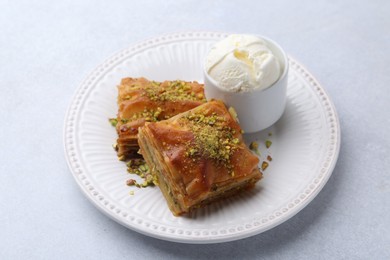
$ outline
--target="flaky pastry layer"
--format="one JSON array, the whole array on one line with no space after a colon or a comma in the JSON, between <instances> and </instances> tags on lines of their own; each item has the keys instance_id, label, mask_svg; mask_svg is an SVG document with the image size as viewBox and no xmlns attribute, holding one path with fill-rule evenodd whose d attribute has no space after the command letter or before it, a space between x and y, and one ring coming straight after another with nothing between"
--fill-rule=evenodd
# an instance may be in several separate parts
<instances>
[{"instance_id":1,"label":"flaky pastry layer","mask_svg":"<svg viewBox=\"0 0 390 260\"><path fill-rule=\"evenodd\" d=\"M177 115L167 120L157 122L147 123L140 129L138 134L141 151L153 174L157 177L160 189L167 201L169 207L174 215L181 215L203 205L228 196L253 186L256 182L262 178L262 174L258 168L259 159L244 144L240 127L221 101L213 100L186 112Z\"/></svg>"},{"instance_id":2,"label":"flaky pastry layer","mask_svg":"<svg viewBox=\"0 0 390 260\"><path fill-rule=\"evenodd\" d=\"M116 127L118 135L117 145L118 157L124 159L135 156L139 149L137 138L138 132L138 128L142 126L147 122L154 122L167 119L171 117L200 105L205 102L203 89L203 85L196 82L174 81L166 81L162 82L150 81L144 78L123 78L118 88L118 106L117 123Z\"/></svg>"}]
</instances>

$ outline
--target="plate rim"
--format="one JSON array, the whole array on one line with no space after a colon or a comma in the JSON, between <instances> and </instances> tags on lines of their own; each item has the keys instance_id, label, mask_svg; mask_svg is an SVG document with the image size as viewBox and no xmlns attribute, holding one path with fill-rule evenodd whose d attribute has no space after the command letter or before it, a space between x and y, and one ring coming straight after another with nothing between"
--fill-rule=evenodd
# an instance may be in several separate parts
<instances>
[{"instance_id":1,"label":"plate rim","mask_svg":"<svg viewBox=\"0 0 390 260\"><path fill-rule=\"evenodd\" d=\"M281 224L294 216L307 206L318 194L323 188L328 181L333 172L339 156L341 141L341 132L339 118L333 102L327 92L313 75L299 62L289 55L289 60L291 67L298 69L299 74L304 77L311 86L316 88L316 95L318 95L317 91L321 91L328 104L328 110L330 110L334 119L334 131L333 135L336 136L334 146L334 150L322 178L306 197L286 213L282 213L279 217L272 219L272 223L263 227L247 229L232 234L203 236L193 237L181 236L177 237L172 234L156 232L157 233L149 232L130 223L125 221L126 217L107 208L108 203L101 203L97 200L93 190L88 189L87 184L82 183L77 175L82 173L75 150L72 140L75 134L74 127L74 123L78 113L82 110L79 105L86 99L86 92L95 86L101 76L108 72L118 62L123 58L134 55L139 52L149 48L157 44L162 44L172 42L179 40L212 40L216 40L228 35L227 33L217 32L176 32L178 33L165 34L155 37L147 39L131 45L117 52L93 69L77 87L72 97L65 114L63 132L63 145L66 161L73 177L83 193L97 209L116 222L132 230L147 236L163 240L174 242L194 244L206 244L219 243L233 241L245 238L259 234L271 229ZM321 108L325 110L324 106L321 101Z\"/></svg>"}]
</instances>

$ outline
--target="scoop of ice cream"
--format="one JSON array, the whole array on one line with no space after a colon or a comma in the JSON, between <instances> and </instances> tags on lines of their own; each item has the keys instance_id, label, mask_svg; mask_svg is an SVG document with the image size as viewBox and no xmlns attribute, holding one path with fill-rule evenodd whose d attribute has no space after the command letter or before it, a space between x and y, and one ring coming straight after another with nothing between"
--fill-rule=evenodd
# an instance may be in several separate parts
<instances>
[{"instance_id":1,"label":"scoop of ice cream","mask_svg":"<svg viewBox=\"0 0 390 260\"><path fill-rule=\"evenodd\" d=\"M231 35L219 42L211 49L206 59L206 72L217 82L219 86L233 92L248 91L255 89L264 89L270 86L277 81L281 73L281 68L278 60L267 46L267 44L263 39L250 35Z\"/></svg>"}]
</instances>

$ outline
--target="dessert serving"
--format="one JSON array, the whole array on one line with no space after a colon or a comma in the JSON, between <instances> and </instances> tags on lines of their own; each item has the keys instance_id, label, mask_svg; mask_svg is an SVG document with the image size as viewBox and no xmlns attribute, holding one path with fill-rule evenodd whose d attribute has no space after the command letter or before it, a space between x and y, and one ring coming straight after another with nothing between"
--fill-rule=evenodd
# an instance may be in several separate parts
<instances>
[{"instance_id":1,"label":"dessert serving","mask_svg":"<svg viewBox=\"0 0 390 260\"><path fill-rule=\"evenodd\" d=\"M118 136L116 147L119 159L127 162L128 172L136 174L144 180L141 184L134 179L128 179L127 185L142 188L152 185L158 185L174 215L181 215L203 205L251 187L263 177L259 169L259 158L243 143L242 130L234 107L227 109L223 101L240 109L240 119L246 130L252 131L254 122L247 123L249 119L258 122L259 113L265 112L254 109L253 104L272 114L264 104L257 104L269 88L282 89L276 95L273 89L268 102L284 107L283 93L284 89L279 80L286 78L286 66L285 61L269 42L251 35L232 35L217 43L210 51L205 62L205 89L198 82L172 81L156 82L141 78L123 78L118 88L118 111L117 118L110 121L116 128ZM268 162L262 161L262 171L267 168ZM143 156L145 161L135 158ZM204 90L209 101L206 102ZM245 92L249 96L241 96ZM269 105L271 109L276 107Z\"/></svg>"},{"instance_id":2,"label":"dessert serving","mask_svg":"<svg viewBox=\"0 0 390 260\"><path fill-rule=\"evenodd\" d=\"M128 179L127 185L142 188L157 184L160 188L173 214L180 215L218 199L226 197L238 191L251 187L263 177L259 169L259 158L243 143L242 130L234 107L227 109L223 101L239 108L240 116L246 131L260 130L255 125L262 110L274 115L266 106L275 110L275 104L281 111L276 111L280 117L284 104L286 70L286 60L282 51L275 50L275 46L269 41L250 35L230 35L212 48L206 58L205 71L205 89L198 82L172 81L156 82L141 78L123 78L118 88L118 113L116 119L111 119L111 123L116 126L118 137L115 147L120 160L127 161L128 171L136 174L143 179L143 184L134 179ZM262 171L268 167L268 162L262 161ZM269 103L263 104L261 98L264 94ZM134 158L143 156L146 162ZM209 101L206 102L204 90ZM267 120L264 114L262 119ZM241 93L247 93L246 97Z\"/></svg>"},{"instance_id":3,"label":"dessert serving","mask_svg":"<svg viewBox=\"0 0 390 260\"><path fill-rule=\"evenodd\" d=\"M138 128L142 126L147 122L153 122L163 120L193 108L205 102L203 89L203 85L196 82L174 81L166 81L162 82L150 81L144 78L123 78L118 88L118 111L117 118L111 120L112 124L116 126L118 137L116 147L119 159L124 160L136 156L139 149L137 140Z\"/></svg>"},{"instance_id":4,"label":"dessert serving","mask_svg":"<svg viewBox=\"0 0 390 260\"><path fill-rule=\"evenodd\" d=\"M127 180L127 185L142 188L157 184L161 190L173 215L181 215L215 200L229 196L237 192L251 187L263 177L259 169L259 159L243 142L242 131L234 107L227 109L225 104L217 99L233 103L240 109L251 104L251 97L241 98L237 95L266 89L276 83L285 71L285 65L271 50L268 43L262 39L249 35L232 35L214 45L207 57L205 65L206 94L210 100L206 102L203 86L197 82L173 81L156 82L141 78L123 78L118 88L118 118L110 120L116 127L118 138L116 146L119 160L127 161L128 172L138 174L144 181L140 183L133 179ZM259 112L254 110L238 117L245 123L249 119L257 122L257 118L251 118ZM223 92L213 91L213 87L222 89ZM232 98L226 98L225 92L230 93ZM136 158L143 156L144 161ZM239 102L234 103L235 97Z\"/></svg>"},{"instance_id":5,"label":"dessert serving","mask_svg":"<svg viewBox=\"0 0 390 260\"><path fill-rule=\"evenodd\" d=\"M152 185L158 179L151 175L160 160L155 154L164 154L163 148L153 148L149 153L153 163L146 163L139 153L133 159L130 152L124 152L131 160L118 161L116 152L111 147L118 137L116 128L110 126L106 119L116 117L110 122L118 127L133 121L126 117L117 116L118 108L128 97L124 95L118 98L118 86L124 77L134 77L129 82L142 80L135 77L148 76L147 84L153 84L151 80L197 80L202 83L202 74L206 73L205 60L212 46L225 39L230 35L214 32L183 32L156 37L131 46L117 53L95 68L79 87L66 113L63 136L66 160L76 183L89 201L106 215L127 228L155 238L176 242L204 244L232 241L259 234L284 222L302 210L322 189L331 175L339 154L340 142L340 126L338 116L330 97L309 71L293 58L289 58L288 86L286 111L278 123L262 131L243 135L246 143L253 155L259 159L257 166L264 175L249 191L245 188L226 199L216 199L209 205L195 210L197 206L183 205L194 210L186 215L180 207L177 211L182 217L174 217L167 205L167 201L160 190L163 182ZM253 101L258 103L267 102L255 96L260 92L275 90L275 84L283 80L284 62L279 62L283 71L275 83L262 90L232 92L227 90L221 91L215 99L222 100L227 108L231 107L226 97L246 95L240 103L242 105ZM248 108L242 117L238 107L233 106L238 114L240 128L249 133L243 128L245 119L255 122L265 119L263 113L273 113L272 106L262 110ZM164 128L172 127L178 139L193 135L190 121L179 127L186 133L177 130L178 118ZM193 150L186 151L180 160L194 159L202 162L202 154L198 153L201 142L193 142ZM195 198L205 199L200 205L207 203L213 191L198 192L189 185L188 179L183 192L191 191ZM172 119L162 117L157 110L156 120L145 115L145 122L139 125L159 125ZM241 169L228 173L215 169L209 177L230 179L241 173ZM182 182L175 180L173 187L182 187ZM193 163L188 166L202 168L202 163ZM148 148L154 139L146 136ZM222 155L233 146L229 145L222 151ZM176 137L168 133L163 139ZM138 150L138 143L134 143L133 151ZM197 108L207 102L201 99ZM205 86L211 76L204 78ZM217 85L208 89L220 89ZM237 140L227 139L234 144ZM175 107L180 109L180 101ZM208 190L200 186L198 190ZM160 164L173 164L169 161ZM148 152L142 151L146 158ZM140 111L148 110L143 106ZM197 175L187 176L194 179ZM205 91L206 100L210 101ZM216 78L213 83L219 84ZM189 147L184 144L182 149ZM126 83L130 89L131 83ZM146 100L146 93L142 97Z\"/></svg>"},{"instance_id":6,"label":"dessert serving","mask_svg":"<svg viewBox=\"0 0 390 260\"><path fill-rule=\"evenodd\" d=\"M258 167L259 159L244 144L240 126L221 101L212 100L202 105L164 121L147 123L139 129L139 144L141 148L141 152L150 168L153 175L157 177L158 185L167 201L170 209L174 215L180 215L200 206L235 193L240 190L252 187L263 176Z\"/></svg>"}]
</instances>

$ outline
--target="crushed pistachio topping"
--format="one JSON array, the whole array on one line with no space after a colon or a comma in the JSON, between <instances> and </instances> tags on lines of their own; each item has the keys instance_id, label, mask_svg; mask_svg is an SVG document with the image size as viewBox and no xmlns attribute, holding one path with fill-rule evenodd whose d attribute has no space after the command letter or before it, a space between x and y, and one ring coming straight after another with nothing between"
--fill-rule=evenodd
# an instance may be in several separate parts
<instances>
[{"instance_id":1,"label":"crushed pistachio topping","mask_svg":"<svg viewBox=\"0 0 390 260\"><path fill-rule=\"evenodd\" d=\"M273 144L272 143L270 140L266 140L265 142L266 148L271 148L269 147Z\"/></svg>"},{"instance_id":2,"label":"crushed pistachio topping","mask_svg":"<svg viewBox=\"0 0 390 260\"><path fill-rule=\"evenodd\" d=\"M156 179L152 174L149 168L149 167L143 159L130 159L127 163L127 171L130 173L135 174L142 178L144 182L140 183L139 184L136 180L132 179L127 180L126 184L129 186L135 186L139 188L144 188L149 186L153 186L157 184L157 180Z\"/></svg>"},{"instance_id":3,"label":"crushed pistachio topping","mask_svg":"<svg viewBox=\"0 0 390 260\"><path fill-rule=\"evenodd\" d=\"M149 85L142 88L145 92L141 95L147 96L150 100L162 102L167 101L182 101L186 100L206 102L206 99L203 93L195 93L192 89L191 84L183 81L177 80L164 84L155 81L151 81ZM130 118L121 118L119 121L121 124L125 124L129 122L135 121L139 119L145 119L146 122L155 122L166 119L170 118L169 114L164 116L159 115L164 111L159 107L156 109L145 109L141 112L133 114ZM110 118L109 121L114 127L118 124L118 119ZM131 89L140 89L140 85L135 84L131 86ZM127 100L132 97L128 95L123 98L123 100Z\"/></svg>"},{"instance_id":4,"label":"crushed pistachio topping","mask_svg":"<svg viewBox=\"0 0 390 260\"><path fill-rule=\"evenodd\" d=\"M252 142L251 142L249 146L250 150L251 150L256 153L256 154L260 156L260 153L258 149L258 143L254 141Z\"/></svg>"},{"instance_id":5,"label":"crushed pistachio topping","mask_svg":"<svg viewBox=\"0 0 390 260\"><path fill-rule=\"evenodd\" d=\"M156 122L160 120L159 117L163 110L159 107L155 110L151 109L145 109L141 112L133 114L134 115L130 118L126 119L122 118L121 121L121 123L126 124L127 122L131 122L143 118L141 119L145 119L146 122Z\"/></svg>"},{"instance_id":6,"label":"crushed pistachio topping","mask_svg":"<svg viewBox=\"0 0 390 260\"><path fill-rule=\"evenodd\" d=\"M121 99L123 100L127 100L131 99L132 96L130 95L126 95L126 96Z\"/></svg>"},{"instance_id":7,"label":"crushed pistachio topping","mask_svg":"<svg viewBox=\"0 0 390 260\"><path fill-rule=\"evenodd\" d=\"M272 157L269 155L268 154L267 159L268 161L272 161Z\"/></svg>"},{"instance_id":8,"label":"crushed pistachio topping","mask_svg":"<svg viewBox=\"0 0 390 260\"><path fill-rule=\"evenodd\" d=\"M114 127L116 127L116 126L118 122L119 121L115 118L109 118L109 120L110 124Z\"/></svg>"},{"instance_id":9,"label":"crushed pistachio topping","mask_svg":"<svg viewBox=\"0 0 390 260\"><path fill-rule=\"evenodd\" d=\"M206 101L204 95L200 93L196 95L192 90L191 86L187 83L183 81L178 80L176 81L171 81L167 87L162 87L156 82L152 82L152 84L145 88L145 95L153 101L180 101L185 100L202 101Z\"/></svg>"},{"instance_id":10,"label":"crushed pistachio topping","mask_svg":"<svg viewBox=\"0 0 390 260\"><path fill-rule=\"evenodd\" d=\"M236 130L226 125L225 118L214 113L210 115L206 115L200 112L195 113L190 113L181 119L190 122L191 131L194 133L194 138L193 142L189 143L187 148L186 155L187 156L194 159L201 157L209 158L231 170L230 159L235 150L239 147L240 140L234 136L236 134ZM230 174L235 174L232 170Z\"/></svg>"},{"instance_id":11,"label":"crushed pistachio topping","mask_svg":"<svg viewBox=\"0 0 390 260\"><path fill-rule=\"evenodd\" d=\"M270 132L269 131L268 136L272 136L272 132Z\"/></svg>"},{"instance_id":12,"label":"crushed pistachio topping","mask_svg":"<svg viewBox=\"0 0 390 260\"><path fill-rule=\"evenodd\" d=\"M121 118L120 120L122 124L126 124L129 120L130 119Z\"/></svg>"}]
</instances>

